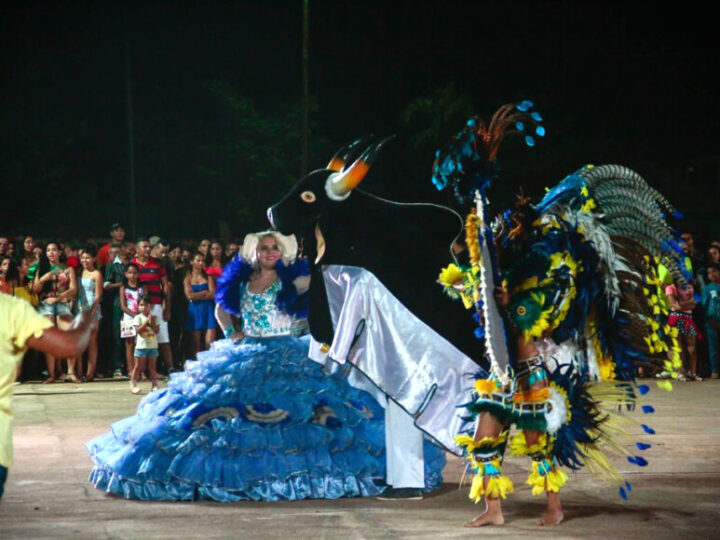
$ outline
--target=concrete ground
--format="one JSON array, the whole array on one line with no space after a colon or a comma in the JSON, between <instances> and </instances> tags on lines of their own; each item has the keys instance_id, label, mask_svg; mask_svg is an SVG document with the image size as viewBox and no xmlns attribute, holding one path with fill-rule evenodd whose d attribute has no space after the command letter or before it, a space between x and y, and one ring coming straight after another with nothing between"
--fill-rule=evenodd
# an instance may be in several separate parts
<instances>
[{"instance_id":1,"label":"concrete ground","mask_svg":"<svg viewBox=\"0 0 720 540\"><path fill-rule=\"evenodd\" d=\"M516 484L516 492L505 503L506 526L472 530L461 527L482 510L467 499L468 485L458 489L464 464L457 458L450 456L445 472L445 486L421 501L385 502L369 499L316 500L272 503L160 503L128 501L103 494L86 481L92 464L83 447L85 441L105 431L112 422L133 413L140 398L129 393L126 382L107 381L88 384L24 384L15 388L15 459L0 507L0 538L433 538L469 538L485 535L516 537L594 538L720 538L720 381L677 383L671 394L654 387L649 400L658 412L649 418L658 434L644 438L656 444L646 452L651 464L644 469L618 462L634 487L629 500L623 502L616 490L604 486L586 472L573 473L562 493L566 520L559 527L541 528L535 524L543 508L543 498L531 498L529 486L524 485L528 463L523 459L507 458L505 470Z\"/></svg>"}]
</instances>

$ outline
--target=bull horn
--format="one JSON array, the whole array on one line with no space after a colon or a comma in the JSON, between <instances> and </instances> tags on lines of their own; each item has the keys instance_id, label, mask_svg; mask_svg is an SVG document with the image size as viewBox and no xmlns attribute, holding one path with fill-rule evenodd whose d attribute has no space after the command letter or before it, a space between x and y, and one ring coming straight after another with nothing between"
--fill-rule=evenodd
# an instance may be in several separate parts
<instances>
[{"instance_id":1,"label":"bull horn","mask_svg":"<svg viewBox=\"0 0 720 540\"><path fill-rule=\"evenodd\" d=\"M368 141L370 137L362 137L340 148L333 156L327 166L326 169L337 172L341 172L351 157L362 143Z\"/></svg>"},{"instance_id":2,"label":"bull horn","mask_svg":"<svg viewBox=\"0 0 720 540\"><path fill-rule=\"evenodd\" d=\"M346 198L353 189L363 180L377 156L381 148L389 141L395 137L392 135L383 140L368 147L363 153L350 167L343 171L328 178L329 182L327 186L328 195L337 200Z\"/></svg>"}]
</instances>

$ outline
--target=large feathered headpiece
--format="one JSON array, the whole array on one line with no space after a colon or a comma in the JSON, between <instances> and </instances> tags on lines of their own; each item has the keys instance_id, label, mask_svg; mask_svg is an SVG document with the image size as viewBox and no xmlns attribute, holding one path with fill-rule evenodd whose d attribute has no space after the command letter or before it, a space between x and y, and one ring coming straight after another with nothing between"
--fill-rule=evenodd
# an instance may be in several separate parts
<instances>
[{"instance_id":1,"label":"large feathered headpiece","mask_svg":"<svg viewBox=\"0 0 720 540\"><path fill-rule=\"evenodd\" d=\"M534 106L533 102L526 100L519 103L504 105L497 110L488 125L478 116L469 119L463 130L458 133L444 146L436 152L436 159L434 163L432 181L439 191L451 187L459 204L465 204L473 201L476 191L483 191L498 177L499 169L497 162L497 156L501 142L506 135L517 133L524 135L525 143L529 146L534 146L536 137L543 137L545 133L540 114L532 110Z\"/></svg>"}]
</instances>

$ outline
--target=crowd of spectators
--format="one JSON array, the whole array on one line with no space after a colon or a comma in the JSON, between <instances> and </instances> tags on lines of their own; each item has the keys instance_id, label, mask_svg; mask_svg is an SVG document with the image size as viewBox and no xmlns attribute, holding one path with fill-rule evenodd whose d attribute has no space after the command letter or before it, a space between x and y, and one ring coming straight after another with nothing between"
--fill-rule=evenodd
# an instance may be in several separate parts
<instances>
[{"instance_id":1,"label":"crowd of spectators","mask_svg":"<svg viewBox=\"0 0 720 540\"><path fill-rule=\"evenodd\" d=\"M676 329L682 352L683 366L679 373L678 381L702 381L704 376L708 375L713 379L719 379L720 356L720 241L712 240L704 250L697 247L694 236L690 233L682 233L680 245L685 254L684 265L691 279L683 282L675 281L661 264L659 275L665 288L660 293L669 313L668 324ZM667 375L662 372L659 376Z\"/></svg>"},{"instance_id":2,"label":"crowd of spectators","mask_svg":"<svg viewBox=\"0 0 720 540\"><path fill-rule=\"evenodd\" d=\"M198 243L170 242L157 235L129 240L121 223L113 223L110 229L110 238L105 242L83 242L52 240L40 242L30 235L14 238L0 234L0 292L25 299L59 328L69 328L77 312L95 310L98 326L83 357L58 358L31 351L27 353L18 376L18 380L89 382L99 378L125 378L132 375L136 356L135 342L138 338L133 322L139 314L139 303L144 300L158 327L159 373L166 374L181 368L185 361L208 347L219 336L213 315L198 321L197 312L213 313L215 282L224 266L242 247L235 240L225 245L217 240L203 239Z\"/></svg>"},{"instance_id":3,"label":"crowd of spectators","mask_svg":"<svg viewBox=\"0 0 720 540\"><path fill-rule=\"evenodd\" d=\"M141 298L147 301L158 325L157 337L159 356L158 370L164 374L181 368L185 360L208 348L220 335L213 315L215 283L224 266L242 247L236 240L224 246L219 240L202 239L198 244L172 243L158 236L144 237L129 241L120 223L111 225L109 241L98 247L91 242L83 244L53 240L41 244L28 234L16 239L0 235L0 292L24 298L61 328L67 328L78 311L96 309L100 329L92 337L87 351L82 358L57 359L47 354L44 361L31 351L19 376L25 380L41 378L48 383L63 380L78 382L108 377L121 378L131 375L134 367L136 332L133 324ZM669 313L668 324L676 329L682 347L683 367L678 378L682 381L700 381L706 375L716 380L720 366L720 241L714 241L699 249L692 234L684 233L680 244L685 252L685 265L692 278L689 282L674 282L669 272L661 265L659 274L664 286L659 292Z\"/></svg>"}]
</instances>

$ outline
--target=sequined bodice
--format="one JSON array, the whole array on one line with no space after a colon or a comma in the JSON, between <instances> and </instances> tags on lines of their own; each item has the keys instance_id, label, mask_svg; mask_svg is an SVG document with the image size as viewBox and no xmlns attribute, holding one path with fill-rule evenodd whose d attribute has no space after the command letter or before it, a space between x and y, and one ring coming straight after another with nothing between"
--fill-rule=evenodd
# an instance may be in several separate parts
<instances>
[{"instance_id":1,"label":"sequined bodice","mask_svg":"<svg viewBox=\"0 0 720 540\"><path fill-rule=\"evenodd\" d=\"M293 318L279 309L275 301L277 295L281 289L281 283L278 279L267 290L261 293L253 293L244 285L241 308L242 310L243 330L247 337L265 337L287 335L292 333Z\"/></svg>"}]
</instances>

